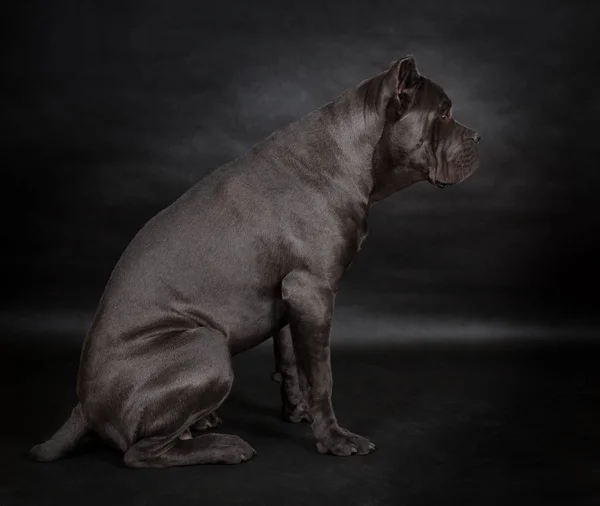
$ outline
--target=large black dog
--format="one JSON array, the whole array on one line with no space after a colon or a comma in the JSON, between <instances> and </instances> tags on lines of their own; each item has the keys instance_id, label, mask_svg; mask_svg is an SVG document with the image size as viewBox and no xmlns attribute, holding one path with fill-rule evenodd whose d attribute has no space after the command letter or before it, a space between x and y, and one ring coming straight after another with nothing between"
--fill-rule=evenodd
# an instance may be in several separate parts
<instances>
[{"instance_id":1,"label":"large black dog","mask_svg":"<svg viewBox=\"0 0 600 506\"><path fill-rule=\"evenodd\" d=\"M285 416L292 421L310 420L319 451L337 455L366 454L375 448L370 441L339 426L331 403L332 383L329 336L335 297L341 277L366 237L370 205L416 182L427 180L441 188L462 181L476 170L478 135L453 119L451 101L441 87L419 74L412 56L393 62L386 70L341 94L338 98L268 137L245 155L215 170L148 222L127 247L109 279L83 346L77 385L78 402L66 424L48 441L31 449L30 455L41 462L57 459L71 449L86 432L92 430L121 449L128 467L157 467L209 463L238 463L249 459L257 452L238 436L210 433L192 436L192 430L215 426L219 421L215 411L228 396L234 378L231 357L274 336L277 368L282 380Z\"/></svg>"}]
</instances>

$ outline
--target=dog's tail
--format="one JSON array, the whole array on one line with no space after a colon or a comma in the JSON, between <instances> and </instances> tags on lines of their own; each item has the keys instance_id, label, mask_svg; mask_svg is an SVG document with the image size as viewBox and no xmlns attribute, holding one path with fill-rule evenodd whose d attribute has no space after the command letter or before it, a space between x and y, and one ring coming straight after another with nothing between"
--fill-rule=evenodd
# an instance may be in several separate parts
<instances>
[{"instance_id":1,"label":"dog's tail","mask_svg":"<svg viewBox=\"0 0 600 506\"><path fill-rule=\"evenodd\" d=\"M79 404L73 409L69 418L59 430L47 441L41 444L34 446L29 452L29 457L34 460L40 462L48 462L56 460L63 456L75 447L77 444L89 430L82 412L81 405Z\"/></svg>"}]
</instances>

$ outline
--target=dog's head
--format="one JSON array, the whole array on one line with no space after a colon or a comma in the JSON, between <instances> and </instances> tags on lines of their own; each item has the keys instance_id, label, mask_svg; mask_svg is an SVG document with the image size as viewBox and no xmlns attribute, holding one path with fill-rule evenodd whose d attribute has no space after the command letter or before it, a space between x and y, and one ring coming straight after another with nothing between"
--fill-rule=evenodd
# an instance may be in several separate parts
<instances>
[{"instance_id":1,"label":"dog's head","mask_svg":"<svg viewBox=\"0 0 600 506\"><path fill-rule=\"evenodd\" d=\"M414 58L410 56L393 62L380 76L378 104L380 111L385 117L383 132L376 147L373 161L376 178L373 194L374 200L378 200L407 185L407 178L412 182L427 180L441 188L463 181L477 169L479 162L477 147L480 137L477 133L458 122L453 116L452 103L442 87L419 73Z\"/></svg>"}]
</instances>

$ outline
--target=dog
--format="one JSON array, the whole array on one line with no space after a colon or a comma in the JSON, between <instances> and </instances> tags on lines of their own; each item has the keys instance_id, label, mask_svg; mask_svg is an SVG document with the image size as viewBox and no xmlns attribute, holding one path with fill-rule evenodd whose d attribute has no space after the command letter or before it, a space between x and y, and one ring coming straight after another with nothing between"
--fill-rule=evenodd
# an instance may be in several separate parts
<instances>
[{"instance_id":1,"label":"dog","mask_svg":"<svg viewBox=\"0 0 600 506\"><path fill-rule=\"evenodd\" d=\"M367 235L367 220L371 205L415 183L427 181L441 188L464 181L479 167L478 134L454 119L451 100L439 85L419 73L412 55L393 61L384 70L253 146L247 153L207 175L143 226L123 252L106 285L83 345L77 381L78 403L63 426L46 442L30 449L30 456L37 461L53 461L68 453L89 430L121 449L127 466L134 468L154 468L198 464L235 464L250 460L257 452L239 436L215 433L195 433L220 424L216 411L230 393L234 378L231 357L273 337L277 376L281 382L284 418L295 422L310 421L318 451L341 456L370 454L375 448L371 441L338 425L331 400L330 329L339 281Z\"/></svg>"}]
</instances>

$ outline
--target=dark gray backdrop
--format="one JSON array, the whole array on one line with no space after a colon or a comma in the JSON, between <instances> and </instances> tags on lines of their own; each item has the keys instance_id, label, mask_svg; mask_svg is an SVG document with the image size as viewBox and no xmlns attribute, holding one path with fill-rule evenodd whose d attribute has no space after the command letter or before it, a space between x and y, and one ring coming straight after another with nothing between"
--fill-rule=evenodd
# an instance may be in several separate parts
<instances>
[{"instance_id":1,"label":"dark gray backdrop","mask_svg":"<svg viewBox=\"0 0 600 506\"><path fill-rule=\"evenodd\" d=\"M593 2L508 0L500 2L475 1L240 0L236 2L158 1L19 0L1 6L4 25L2 172L3 237L0 324L0 503L4 506L52 504L237 505L521 505L591 506L599 504L600 382L598 346L573 340L597 337L598 233L600 219L596 204L599 101L594 77L600 44ZM482 133L482 169L462 185L442 190L422 182L373 208L369 237L342 284L334 324L334 405L341 424L372 439L379 449L371 456L342 459L318 455L308 427L281 422L278 386L269 380L273 364L268 345L235 358L236 383L220 411L224 432L240 435L258 450L257 458L241 466L207 466L143 472L126 470L120 453L90 436L65 460L47 465L30 462L23 455L62 424L77 401L74 388L81 342L114 263L140 226L209 171L244 152L274 130L317 107L410 52L423 73L443 85L454 100L456 117ZM559 342L534 344L531 339L558 338ZM502 346L483 345L498 337Z\"/></svg>"},{"instance_id":2,"label":"dark gray backdrop","mask_svg":"<svg viewBox=\"0 0 600 506\"><path fill-rule=\"evenodd\" d=\"M239 1L235 2L157 1L88 2L62 0L50 2L18 2L6 18L5 115L4 179L6 218L2 323L47 330L47 336L74 331L80 340L115 262L133 235L145 222L209 171L241 154L272 131L311 111L406 54L414 54L421 72L439 82L453 99L457 118L482 133L482 169L462 185L442 191L422 182L373 208L369 239L342 283L334 333L337 339L475 338L546 334L575 325L582 331L593 329L599 272L596 239L599 221L595 193L600 175L596 164L599 99L590 75L597 64L595 14L574 2L516 1L492 3L461 0L451 2L331 1Z\"/></svg>"}]
</instances>

